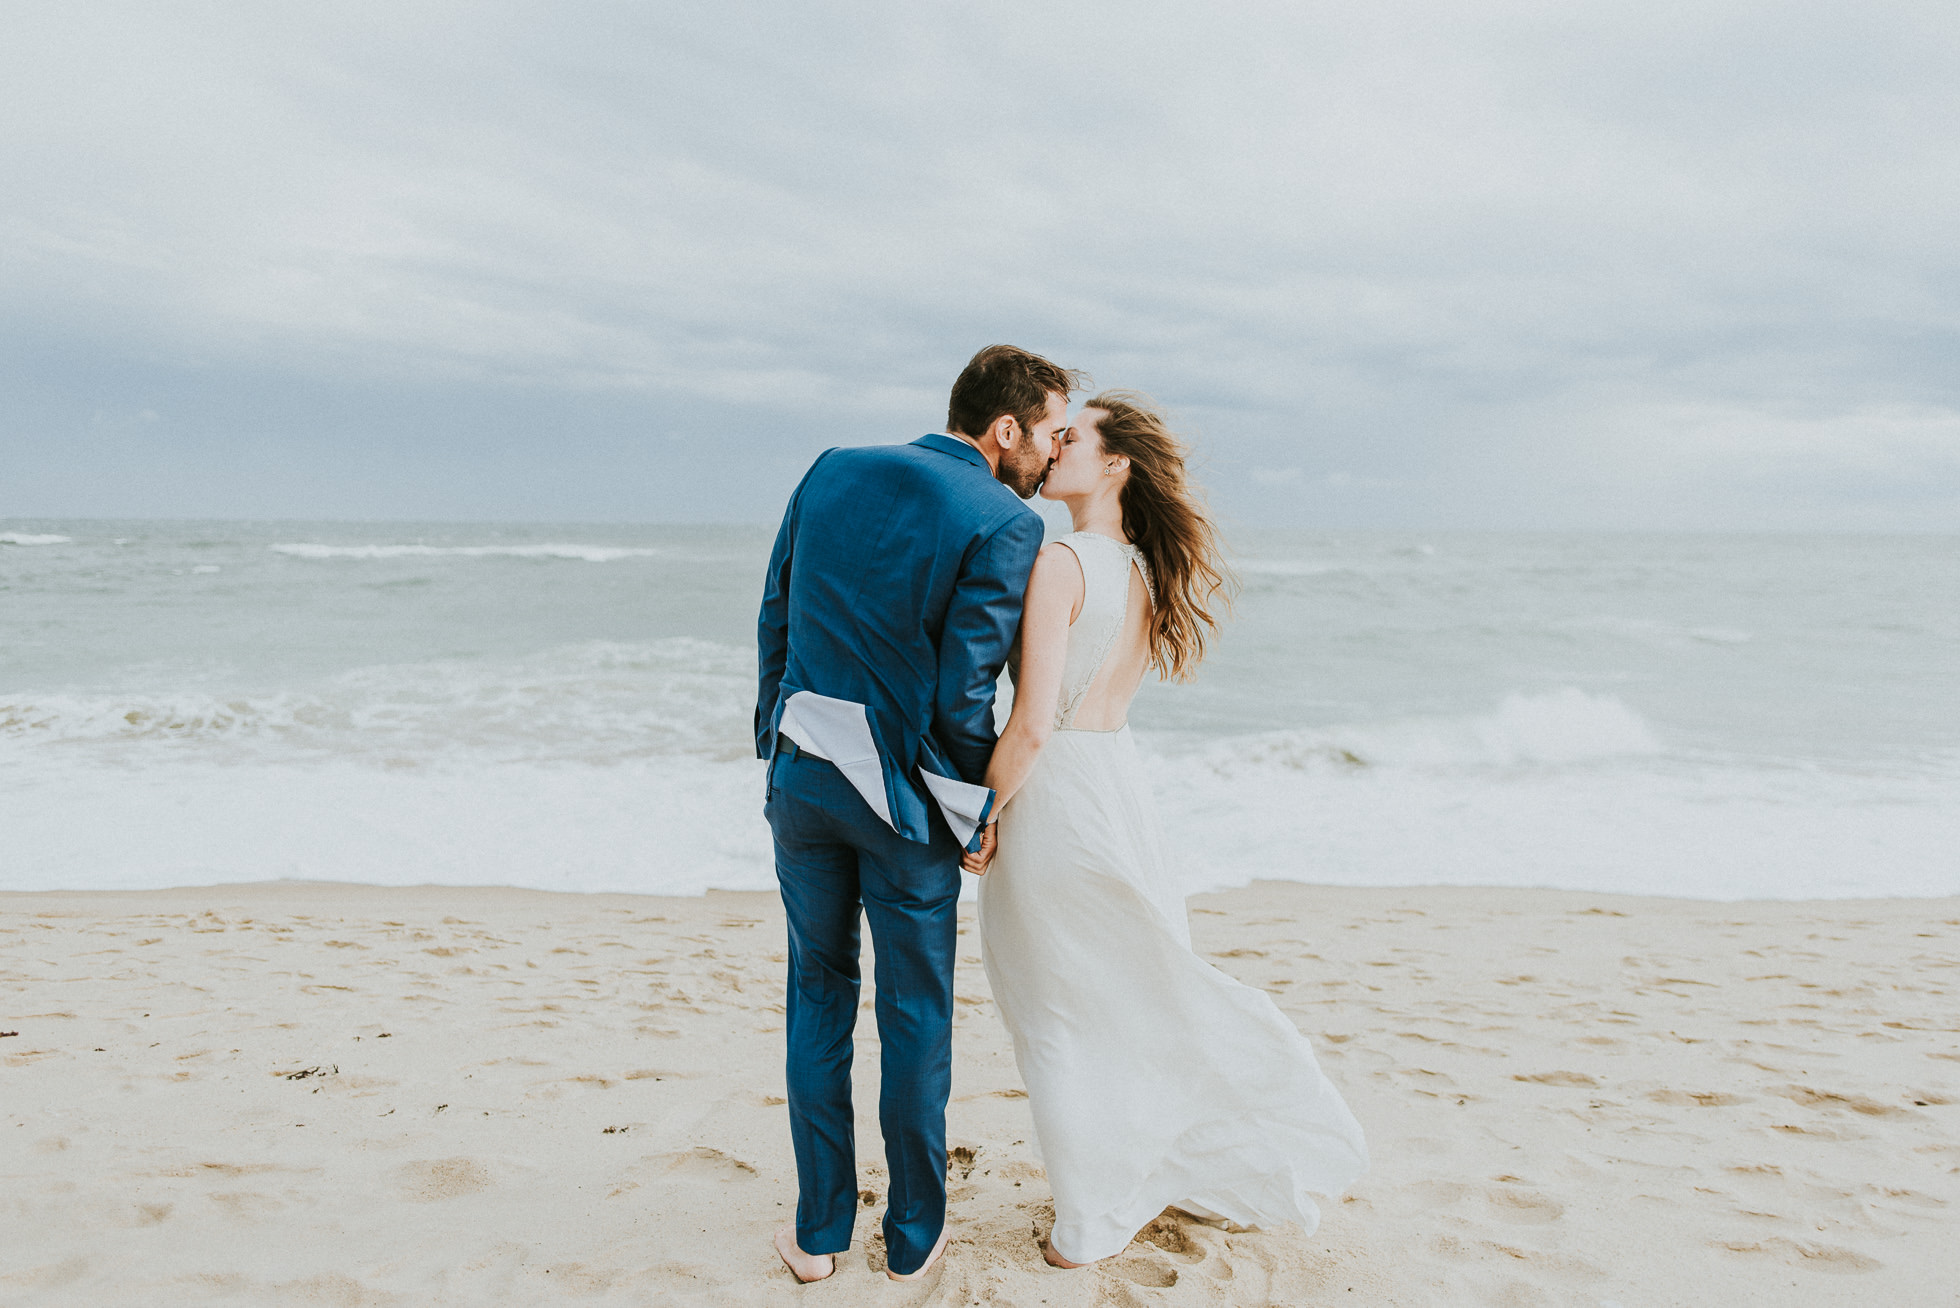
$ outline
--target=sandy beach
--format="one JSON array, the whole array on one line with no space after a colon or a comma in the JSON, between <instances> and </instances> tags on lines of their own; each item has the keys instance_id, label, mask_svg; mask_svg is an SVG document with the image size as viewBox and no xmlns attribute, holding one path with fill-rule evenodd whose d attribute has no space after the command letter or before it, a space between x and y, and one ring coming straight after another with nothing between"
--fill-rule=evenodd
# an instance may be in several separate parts
<instances>
[{"instance_id":1,"label":"sandy beach","mask_svg":"<svg viewBox=\"0 0 1960 1308\"><path fill-rule=\"evenodd\" d=\"M773 895L717 893L690 898L276 883L203 889L0 895L0 1301L9 1304L766 1304L1923 1305L1958 1303L1960 1179L1960 900L1715 904L1546 891L1329 889L1271 882L1191 901L1198 948L1242 980L1268 989L1307 1035L1369 1132L1375 1168L1309 1238L1296 1230L1237 1232L1161 1217L1123 1255L1086 1272L1048 1270L1035 1249L1052 1213L1010 1047L990 1001L969 905L959 967L948 1257L927 1283L900 1287L883 1278L870 987L859 1035L861 1239L829 1283L794 1286L767 1243L795 1202L780 1069L783 923Z\"/></svg>"}]
</instances>

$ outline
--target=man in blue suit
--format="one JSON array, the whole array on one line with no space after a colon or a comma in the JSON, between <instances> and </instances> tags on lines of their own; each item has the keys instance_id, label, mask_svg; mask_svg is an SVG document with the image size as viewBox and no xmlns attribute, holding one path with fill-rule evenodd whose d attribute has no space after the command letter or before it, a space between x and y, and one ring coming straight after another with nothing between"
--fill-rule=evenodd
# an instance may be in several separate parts
<instances>
[{"instance_id":1,"label":"man in blue suit","mask_svg":"<svg viewBox=\"0 0 1960 1308\"><path fill-rule=\"evenodd\" d=\"M799 1188L796 1224L776 1233L776 1249L800 1282L826 1278L850 1243L859 1199L850 1075L859 989L859 912L868 920L876 952L876 1016L882 1049L879 1117L890 1178L883 1226L889 1275L902 1280L921 1277L945 1249L945 1111L950 1085L953 972L961 854L988 839L993 795L981 784L994 746L993 689L1019 625L1023 593L1043 536L1043 521L1024 502L1043 482L1079 376L1015 346L992 346L976 355L953 385L947 431L905 445L831 449L818 457L791 498L770 559L759 623L758 756L769 761L767 806L788 927L787 1086Z\"/></svg>"}]
</instances>

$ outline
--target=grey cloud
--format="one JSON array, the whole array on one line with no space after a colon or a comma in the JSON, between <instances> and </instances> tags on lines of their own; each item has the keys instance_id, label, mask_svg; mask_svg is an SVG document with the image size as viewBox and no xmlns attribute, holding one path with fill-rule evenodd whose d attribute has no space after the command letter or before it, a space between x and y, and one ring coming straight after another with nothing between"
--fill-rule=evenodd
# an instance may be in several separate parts
<instances>
[{"instance_id":1,"label":"grey cloud","mask_svg":"<svg viewBox=\"0 0 1960 1308\"><path fill-rule=\"evenodd\" d=\"M0 333L37 344L31 378L12 362L0 434L37 476L0 485L0 512L174 511L158 459L208 463L196 512L769 518L803 459L826 443L907 438L942 418L944 387L972 347L1010 338L1166 400L1203 442L1217 500L1248 523L1960 528L1960 477L1945 434L1959 412L1960 270L1943 228L1960 194L1960 49L1942 4L1778 5L1694 5L826 6L740 3L684 13L627 4L359 5L291 12L240 5L109 5L26 14L0 60L0 164L16 182L0 205ZM128 450L109 477L83 475L71 454L103 402L166 415L170 438ZM284 477L237 460L270 425L283 431Z\"/></svg>"}]
</instances>

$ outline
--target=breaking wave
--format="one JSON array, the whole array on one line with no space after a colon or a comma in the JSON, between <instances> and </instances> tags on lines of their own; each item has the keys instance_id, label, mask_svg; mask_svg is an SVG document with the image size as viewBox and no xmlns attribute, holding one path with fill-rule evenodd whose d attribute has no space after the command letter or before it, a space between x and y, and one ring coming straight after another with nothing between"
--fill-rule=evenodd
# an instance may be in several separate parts
<instances>
[{"instance_id":1,"label":"breaking wave","mask_svg":"<svg viewBox=\"0 0 1960 1308\"><path fill-rule=\"evenodd\" d=\"M1474 768L1572 764L1661 753L1662 743L1648 723L1618 699L1566 688L1546 694L1510 694L1491 713L1462 717L1418 718L1246 736L1214 742L1198 752L1199 759L1220 771L1267 768L1296 769L1378 766L1428 768Z\"/></svg>"},{"instance_id":2,"label":"breaking wave","mask_svg":"<svg viewBox=\"0 0 1960 1308\"><path fill-rule=\"evenodd\" d=\"M599 764L646 756L742 757L750 748L755 664L748 652L691 637L641 643L593 642L508 662L436 662L368 667L292 690L237 694L191 690L99 695L64 693L0 697L0 743L25 748L41 743L142 745L175 742L186 748L248 749L260 760L289 756L475 757L490 760L574 760Z\"/></svg>"}]
</instances>

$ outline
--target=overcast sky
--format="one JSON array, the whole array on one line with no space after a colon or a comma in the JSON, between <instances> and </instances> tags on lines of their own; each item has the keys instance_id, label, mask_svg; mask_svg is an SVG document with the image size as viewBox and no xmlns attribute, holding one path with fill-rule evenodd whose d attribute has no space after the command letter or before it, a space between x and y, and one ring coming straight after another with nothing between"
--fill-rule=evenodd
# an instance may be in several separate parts
<instances>
[{"instance_id":1,"label":"overcast sky","mask_svg":"<svg viewBox=\"0 0 1960 1308\"><path fill-rule=\"evenodd\" d=\"M0 3L0 515L770 521L812 454L830 444L906 440L943 423L946 388L973 349L1003 339L1160 397L1199 444L1214 500L1230 520L1254 525L1960 530L1960 26L1951 0L1189 4L457 3Z\"/></svg>"}]
</instances>

